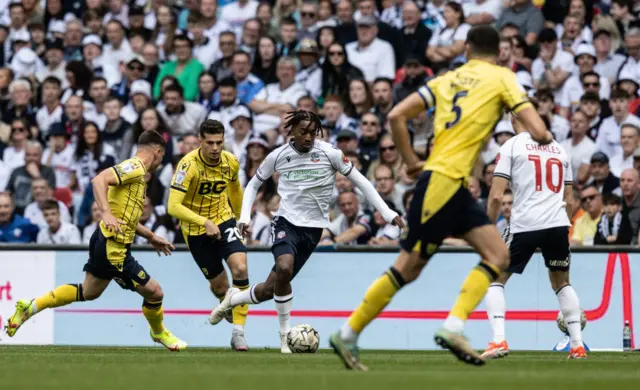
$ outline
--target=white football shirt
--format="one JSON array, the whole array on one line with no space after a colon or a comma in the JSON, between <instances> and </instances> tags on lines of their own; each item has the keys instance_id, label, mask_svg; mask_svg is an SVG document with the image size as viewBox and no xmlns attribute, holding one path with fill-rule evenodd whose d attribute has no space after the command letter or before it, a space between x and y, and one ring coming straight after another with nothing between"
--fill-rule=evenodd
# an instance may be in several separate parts
<instances>
[{"instance_id":1,"label":"white football shirt","mask_svg":"<svg viewBox=\"0 0 640 390\"><path fill-rule=\"evenodd\" d=\"M278 193L281 198L279 210L274 214L284 218L296 226L324 228L329 227L329 214L335 181L336 171L348 177L354 167L340 150L323 141L316 140L311 150L306 153L299 152L295 147L292 141L272 151L265 159L257 170L256 176L259 180L264 181L271 177L276 172L280 174L278 180Z\"/></svg>"},{"instance_id":2,"label":"white football shirt","mask_svg":"<svg viewBox=\"0 0 640 390\"><path fill-rule=\"evenodd\" d=\"M69 223L61 222L58 232L52 233L48 227L40 230L37 236L37 244L81 244L81 237L79 229L74 225Z\"/></svg>"},{"instance_id":3,"label":"white football shirt","mask_svg":"<svg viewBox=\"0 0 640 390\"><path fill-rule=\"evenodd\" d=\"M511 233L527 232L562 226L571 226L566 212L564 198L564 184L572 184L572 171L569 156L556 140L547 145L541 145L532 139L528 132L524 132L510 139L501 147L494 176L510 180L514 198L510 226Z\"/></svg>"}]
</instances>

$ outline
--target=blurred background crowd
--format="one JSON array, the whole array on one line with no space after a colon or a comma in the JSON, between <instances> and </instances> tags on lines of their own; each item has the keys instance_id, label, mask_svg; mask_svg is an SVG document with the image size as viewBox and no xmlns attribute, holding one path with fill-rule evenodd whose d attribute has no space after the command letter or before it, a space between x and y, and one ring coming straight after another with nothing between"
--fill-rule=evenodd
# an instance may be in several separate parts
<instances>
[{"instance_id":1,"label":"blurred background crowd","mask_svg":"<svg viewBox=\"0 0 640 390\"><path fill-rule=\"evenodd\" d=\"M226 127L225 148L237 156L241 165L240 181L247 184L268 152L287 141L282 118L294 108L316 111L323 119L324 139L334 144L370 179L390 207L402 214L407 208L414 179L408 177L390 134L386 116L394 105L435 76L466 63L464 44L468 30L474 25L491 24L501 33L499 65L512 68L556 138L569 153L575 179L571 238L572 245L638 244L640 221L640 117L640 1L636 0L278 0L272 1L240 0L0 0L0 242L63 244L87 243L101 215L93 200L91 180L98 172L134 155L137 138L145 130L157 130L169 144L163 167L148 177L148 193L141 223L175 243L185 242L176 222L165 213L169 184L179 158L199 146L198 126L205 118L219 119ZM375 213L348 179L338 174L334 194L331 227L325 231L323 243L397 246L400 232ZM499 147L515 134L509 120L501 121L486 146L468 186L481 205L486 205ZM254 211L252 244L271 244L269 223L278 206L277 175L263 185ZM414 150L427 159L432 143L432 111L409 122ZM504 230L510 220L512 196L504 196L498 228ZM464 245L463 241L452 236L445 244Z\"/></svg>"}]
</instances>

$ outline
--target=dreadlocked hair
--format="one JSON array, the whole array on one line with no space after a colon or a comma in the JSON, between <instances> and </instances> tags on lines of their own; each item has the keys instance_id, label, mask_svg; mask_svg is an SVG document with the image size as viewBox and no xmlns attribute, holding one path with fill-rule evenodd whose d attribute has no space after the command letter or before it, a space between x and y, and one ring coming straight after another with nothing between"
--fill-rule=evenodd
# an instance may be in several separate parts
<instances>
[{"instance_id":1,"label":"dreadlocked hair","mask_svg":"<svg viewBox=\"0 0 640 390\"><path fill-rule=\"evenodd\" d=\"M318 115L312 112L304 110L298 110L294 111L288 112L284 126L285 129L289 129L288 135L291 135L295 126L299 125L303 120L308 120L309 122L306 129L307 131L311 126L315 126L316 132L321 137L325 136L324 135L321 121Z\"/></svg>"}]
</instances>

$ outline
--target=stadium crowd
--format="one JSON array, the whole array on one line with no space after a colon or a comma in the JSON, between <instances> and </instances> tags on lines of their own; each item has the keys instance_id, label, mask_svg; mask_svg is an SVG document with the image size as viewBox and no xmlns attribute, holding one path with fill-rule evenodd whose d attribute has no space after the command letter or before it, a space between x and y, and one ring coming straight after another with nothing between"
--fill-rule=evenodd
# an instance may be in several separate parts
<instances>
[{"instance_id":1,"label":"stadium crowd","mask_svg":"<svg viewBox=\"0 0 640 390\"><path fill-rule=\"evenodd\" d=\"M177 161L199 145L198 126L206 117L219 120L226 126L225 148L237 156L241 165L240 181L245 186L269 151L288 140L282 119L294 108L316 111L323 119L323 138L336 146L370 179L391 208L403 214L407 208L414 179L407 176L385 119L391 108L431 78L463 64L465 36L472 25L494 24L502 36L499 64L512 69L558 141L570 154L574 178L573 207L571 242L575 245L637 244L640 225L640 95L640 1L636 0L376 0L295 0L218 2L214 0L0 0L0 242L63 244L87 243L101 216L93 200L91 180L99 172L134 155L137 138L144 130L157 130L169 144L163 167L148 179L148 193L141 223L175 243L184 242L176 221L165 213L169 186ZM366 203L350 181L338 174L331 227L324 232L323 243L397 245L400 233ZM468 185L480 204L486 205L499 147L516 133L507 117L498 124ZM279 204L276 175L262 186L253 219L253 234L248 243L268 245L271 241L269 223ZM410 122L413 146L419 155L427 159L432 143L431 111ZM512 197L504 196L498 228L505 230L510 217ZM445 243L462 246L465 242L453 237Z\"/></svg>"}]
</instances>

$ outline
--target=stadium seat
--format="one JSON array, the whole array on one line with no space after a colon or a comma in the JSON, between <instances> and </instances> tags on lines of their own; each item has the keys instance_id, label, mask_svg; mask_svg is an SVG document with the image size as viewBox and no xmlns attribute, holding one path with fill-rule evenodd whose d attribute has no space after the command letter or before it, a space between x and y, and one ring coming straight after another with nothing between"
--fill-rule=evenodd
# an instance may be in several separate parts
<instances>
[{"instance_id":1,"label":"stadium seat","mask_svg":"<svg viewBox=\"0 0 640 390\"><path fill-rule=\"evenodd\" d=\"M60 188L56 188L54 191L54 196L56 200L60 201L66 205L69 208L72 204L73 195L71 190L67 187L62 187Z\"/></svg>"}]
</instances>

